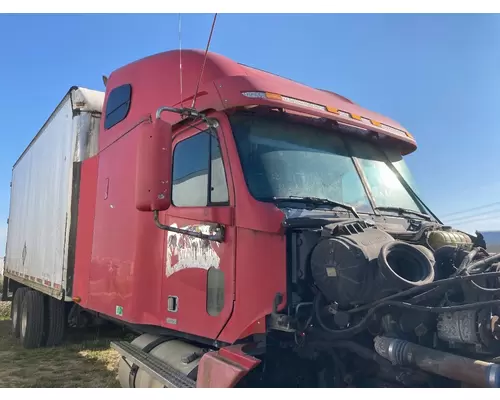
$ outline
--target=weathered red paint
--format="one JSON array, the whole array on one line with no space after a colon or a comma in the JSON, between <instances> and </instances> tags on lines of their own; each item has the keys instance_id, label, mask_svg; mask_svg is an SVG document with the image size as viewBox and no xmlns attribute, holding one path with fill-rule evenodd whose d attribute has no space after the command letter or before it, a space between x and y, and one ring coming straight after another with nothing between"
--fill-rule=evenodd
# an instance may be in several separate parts
<instances>
[{"instance_id":1,"label":"weathered red paint","mask_svg":"<svg viewBox=\"0 0 500 400\"><path fill-rule=\"evenodd\" d=\"M230 388L236 386L241 379L245 376L253 369L260 364L260 360L247 354L242 351L242 345L236 345L223 348L217 352L206 353L199 362L196 384L197 388Z\"/></svg>"},{"instance_id":2,"label":"weathered red paint","mask_svg":"<svg viewBox=\"0 0 500 400\"><path fill-rule=\"evenodd\" d=\"M227 322L231 315L233 306L232 300L235 295L235 228L235 200L232 176L226 175L229 194L229 206L184 208L172 206L168 211L162 215L163 223L167 225L175 224L180 227L205 223L220 223L226 226L226 240L218 246L217 253L220 259L219 269L224 272L225 290L224 296L226 300L224 308L218 316L210 316L206 310L206 300L207 270L194 268L185 269L168 276L163 272L162 304L167 304L167 296L179 296L179 310L174 313L167 312L167 307L163 307L162 325L168 328L174 329L204 337L216 338ZM188 128L178 133L174 140L173 147L179 142L199 132L197 128ZM222 158L226 160L230 157L225 148L225 138L219 130L218 135L222 150ZM221 118L223 114L214 114L214 118ZM165 242L168 235L165 232ZM175 325L169 322L175 320ZM163 266L166 261L164 256Z\"/></svg>"},{"instance_id":3,"label":"weathered red paint","mask_svg":"<svg viewBox=\"0 0 500 400\"><path fill-rule=\"evenodd\" d=\"M135 204L136 148L138 144L138 125L153 117L160 106L190 106L203 61L203 51L183 51L183 97L181 103L179 77L179 52L173 51L151 56L114 71L107 82L106 99L113 88L128 83L132 85L132 103L127 119L105 131L102 119L99 138L99 154L83 162L77 233L76 262L73 296L79 296L82 306L132 323L156 325L230 343L253 334L266 332L265 317L271 313L276 293L283 295L282 308L286 302L285 240L282 229L283 213L273 205L256 201L247 190L231 129L225 111L233 107L260 104L283 107L296 112L333 119L335 114L295 104L285 104L280 100L247 98L242 95L243 91L272 92L361 115L400 129L400 125L390 119L366 110L336 94L310 88L278 76L238 64L220 55L209 53L197 98L196 108L219 121L217 133L221 146L229 194L229 205L218 207L188 208L171 206L168 211L160 213L160 222L165 225L190 226L209 223L220 223L226 226L226 240L216 249L220 262L219 268L224 271L225 301L223 311L218 316L209 316L206 310L206 296L207 270L200 268L188 268L166 276L167 233L156 227L151 213L136 211ZM183 126L177 114L165 112L161 117L174 126L174 143L198 132L196 128ZM393 136L400 143L403 153L412 151L417 147L411 137ZM167 311L167 296L178 296L180 308L174 314ZM208 356L213 363L221 363L220 354ZM116 315L117 306L121 307L123 315ZM353 119L352 125L362 125Z\"/></svg>"},{"instance_id":4,"label":"weathered red paint","mask_svg":"<svg viewBox=\"0 0 500 400\"><path fill-rule=\"evenodd\" d=\"M73 286L73 297L77 296L81 299L80 304L83 307L88 307L89 283L92 248L92 240L94 225L98 163L98 157L93 157L83 163L81 169L80 192L78 210L77 239L77 244L75 254L75 266Z\"/></svg>"}]
</instances>

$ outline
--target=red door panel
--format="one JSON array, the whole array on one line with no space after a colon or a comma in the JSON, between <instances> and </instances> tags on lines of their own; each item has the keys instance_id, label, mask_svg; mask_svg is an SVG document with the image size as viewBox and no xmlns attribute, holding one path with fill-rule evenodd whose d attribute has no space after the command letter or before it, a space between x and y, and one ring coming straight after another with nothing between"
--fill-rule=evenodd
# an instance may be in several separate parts
<instances>
[{"instance_id":1,"label":"red door panel","mask_svg":"<svg viewBox=\"0 0 500 400\"><path fill-rule=\"evenodd\" d=\"M165 237L161 305L163 312L162 326L168 328L211 339L217 338L231 316L235 294L235 249L234 200L231 177L227 170L227 156L221 131L217 132L217 137L210 136L200 124L199 130L191 128L175 136L173 146L173 204L167 212L163 213L160 217L163 224L182 229L208 234L212 234L217 227L223 227L224 239L220 242L194 237L189 235L165 231Z\"/></svg>"},{"instance_id":2,"label":"red door panel","mask_svg":"<svg viewBox=\"0 0 500 400\"><path fill-rule=\"evenodd\" d=\"M231 226L225 226L225 239L223 243L200 239L186 235L169 232L166 235L165 268L162 295L162 306L165 311L165 317L162 323L165 327L204 337L215 338L222 329L232 312L234 292L234 250L235 228ZM209 302L207 297L208 275L209 268L215 268L220 271L223 281L223 306L218 315L210 315L208 311ZM170 226L197 231L209 232L210 226L199 220L190 220L183 218L166 216L166 221ZM177 311L168 311L169 297L177 300Z\"/></svg>"}]
</instances>

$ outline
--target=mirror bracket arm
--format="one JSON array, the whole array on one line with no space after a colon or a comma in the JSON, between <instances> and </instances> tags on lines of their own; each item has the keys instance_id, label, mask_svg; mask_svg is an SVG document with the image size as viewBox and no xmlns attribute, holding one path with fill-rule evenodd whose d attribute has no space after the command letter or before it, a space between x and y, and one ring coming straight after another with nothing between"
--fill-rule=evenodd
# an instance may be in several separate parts
<instances>
[{"instance_id":1,"label":"mirror bracket arm","mask_svg":"<svg viewBox=\"0 0 500 400\"><path fill-rule=\"evenodd\" d=\"M170 112L178 114L185 118L200 119L204 121L208 126L208 127L213 129L218 127L218 123L217 121L207 117L206 115L194 109L188 108L177 108L164 106L157 109L156 114L156 119L160 119L162 112Z\"/></svg>"},{"instance_id":2,"label":"mirror bracket arm","mask_svg":"<svg viewBox=\"0 0 500 400\"><path fill-rule=\"evenodd\" d=\"M154 213L154 217L155 225L160 229L176 233L183 234L205 240L220 242L223 242L225 234L224 226L217 224L214 234L206 234L199 232L192 231L178 228L167 225L162 224L159 220L159 213L156 209L153 213Z\"/></svg>"}]
</instances>

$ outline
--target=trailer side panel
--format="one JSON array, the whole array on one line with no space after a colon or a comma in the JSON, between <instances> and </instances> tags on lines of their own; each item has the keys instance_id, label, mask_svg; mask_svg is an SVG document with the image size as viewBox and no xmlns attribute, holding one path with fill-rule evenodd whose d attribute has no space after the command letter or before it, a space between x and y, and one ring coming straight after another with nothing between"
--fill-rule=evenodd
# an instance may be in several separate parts
<instances>
[{"instance_id":1,"label":"trailer side panel","mask_svg":"<svg viewBox=\"0 0 500 400\"><path fill-rule=\"evenodd\" d=\"M79 177L79 162L96 154L99 122L103 95L99 92L88 91L84 89L72 88L59 105L14 166L12 175L10 208L6 252L5 275L45 293L61 299L71 292L72 273L74 258L74 237L77 208L73 203L78 201Z\"/></svg>"}]
</instances>

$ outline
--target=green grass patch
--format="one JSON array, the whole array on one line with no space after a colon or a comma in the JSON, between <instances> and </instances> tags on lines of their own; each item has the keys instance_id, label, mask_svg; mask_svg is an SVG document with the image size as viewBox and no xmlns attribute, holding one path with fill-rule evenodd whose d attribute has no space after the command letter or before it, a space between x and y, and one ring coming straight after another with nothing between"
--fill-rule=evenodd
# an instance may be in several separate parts
<instances>
[{"instance_id":1,"label":"green grass patch","mask_svg":"<svg viewBox=\"0 0 500 400\"><path fill-rule=\"evenodd\" d=\"M4 302L0 301L0 321L10 319L11 302Z\"/></svg>"},{"instance_id":2,"label":"green grass patch","mask_svg":"<svg viewBox=\"0 0 500 400\"><path fill-rule=\"evenodd\" d=\"M70 334L64 344L58 347L29 350L22 348L18 342L11 334L10 303L2 307L4 302L0 302L1 319L0 324L0 387L17 388L92 388L105 388L120 387L117 378L117 369L120 355L109 347L110 341L116 337L107 336L96 330L86 333Z\"/></svg>"}]
</instances>

